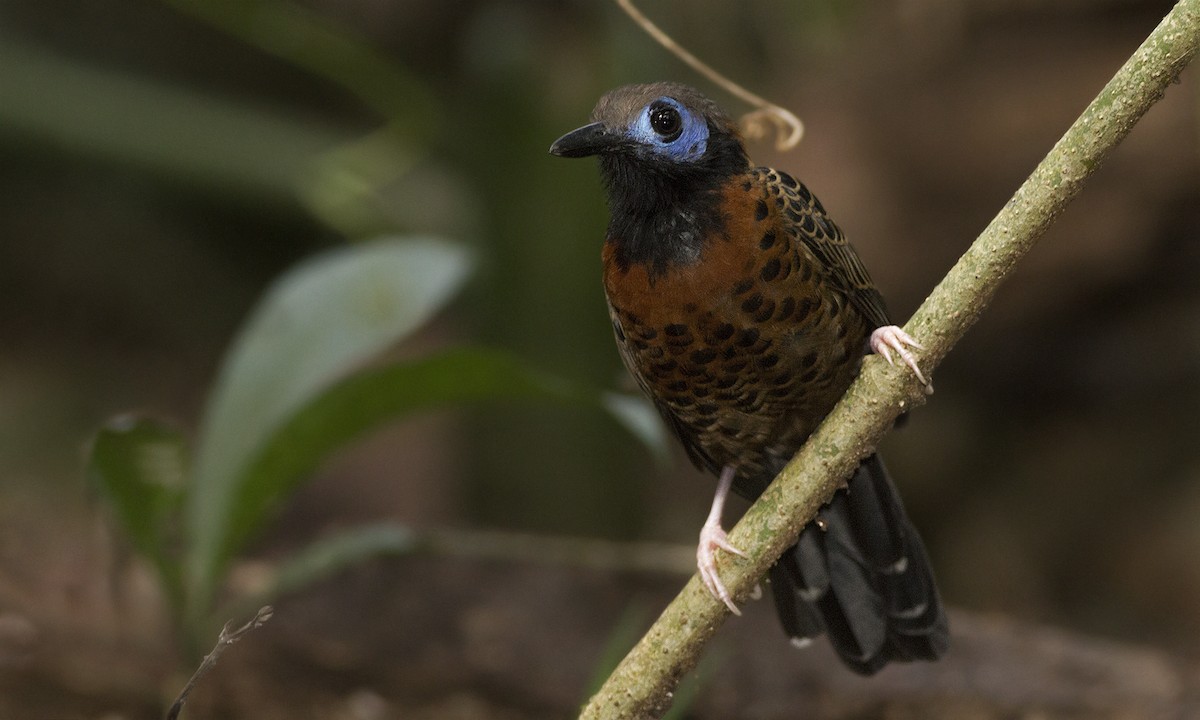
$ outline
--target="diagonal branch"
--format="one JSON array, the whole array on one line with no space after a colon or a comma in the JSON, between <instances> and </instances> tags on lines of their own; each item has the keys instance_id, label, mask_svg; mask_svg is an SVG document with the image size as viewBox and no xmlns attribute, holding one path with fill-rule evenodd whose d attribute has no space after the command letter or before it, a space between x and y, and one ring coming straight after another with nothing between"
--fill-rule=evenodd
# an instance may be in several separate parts
<instances>
[{"instance_id":1,"label":"diagonal branch","mask_svg":"<svg viewBox=\"0 0 1200 720\"><path fill-rule=\"evenodd\" d=\"M1200 49L1200 0L1181 0L1086 109L911 318L906 329L926 346L919 359L924 369L932 371L978 317L1003 280L1132 127L1159 98ZM797 539L802 528L887 431L900 413L925 400L917 380L907 370L891 367L876 358L867 358L860 376L836 408L729 535L732 543L746 551L750 560L722 558L721 576L736 599L744 599L778 556ZM581 719L658 718L668 709L677 681L694 666L704 646L730 612L706 591L698 577L694 576L581 712Z\"/></svg>"}]
</instances>

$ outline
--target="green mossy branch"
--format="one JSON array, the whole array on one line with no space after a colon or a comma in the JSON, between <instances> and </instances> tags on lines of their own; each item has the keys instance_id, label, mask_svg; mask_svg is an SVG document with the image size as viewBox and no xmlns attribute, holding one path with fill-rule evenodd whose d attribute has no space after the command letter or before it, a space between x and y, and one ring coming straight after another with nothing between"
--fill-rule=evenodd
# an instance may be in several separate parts
<instances>
[{"instance_id":1,"label":"green mossy branch","mask_svg":"<svg viewBox=\"0 0 1200 720\"><path fill-rule=\"evenodd\" d=\"M931 372L977 319L1005 277L1080 190L1087 179L1192 60L1200 46L1200 0L1181 0L1070 128L912 317L906 329L926 347L918 356L924 370ZM919 384L908 370L868 357L860 376L833 412L731 532L730 540L749 555L748 561L722 554L720 562L721 577L736 599L743 602L781 552L795 542L801 529L894 423L895 417L925 399ZM581 719L658 718L670 707L677 682L694 667L704 647L729 612L694 576L583 709Z\"/></svg>"}]
</instances>

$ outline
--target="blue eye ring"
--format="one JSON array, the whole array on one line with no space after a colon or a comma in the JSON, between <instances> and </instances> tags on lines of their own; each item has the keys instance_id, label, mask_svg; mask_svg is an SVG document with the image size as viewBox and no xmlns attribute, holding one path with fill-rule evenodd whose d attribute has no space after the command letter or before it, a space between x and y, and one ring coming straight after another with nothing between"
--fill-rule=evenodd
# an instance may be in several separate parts
<instances>
[{"instance_id":1,"label":"blue eye ring","mask_svg":"<svg viewBox=\"0 0 1200 720\"><path fill-rule=\"evenodd\" d=\"M690 163L701 159L706 151L709 132L707 121L703 116L685 106L675 99L665 95L646 105L630 125L627 131L629 137L645 149L658 155L665 156L675 162Z\"/></svg>"},{"instance_id":2,"label":"blue eye ring","mask_svg":"<svg viewBox=\"0 0 1200 720\"><path fill-rule=\"evenodd\" d=\"M663 142L670 143L678 139L683 131L683 122L679 111L672 105L665 102L659 101L652 104L649 108L649 117L650 125L654 132L660 136Z\"/></svg>"}]
</instances>

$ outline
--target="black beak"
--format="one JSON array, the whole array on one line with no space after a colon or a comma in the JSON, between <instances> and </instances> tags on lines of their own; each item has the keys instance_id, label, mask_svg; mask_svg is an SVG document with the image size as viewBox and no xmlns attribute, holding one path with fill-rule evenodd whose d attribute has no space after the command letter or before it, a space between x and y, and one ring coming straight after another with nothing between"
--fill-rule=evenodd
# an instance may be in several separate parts
<instances>
[{"instance_id":1,"label":"black beak","mask_svg":"<svg viewBox=\"0 0 1200 720\"><path fill-rule=\"evenodd\" d=\"M549 150L551 154L562 157L573 158L590 156L595 155L612 147L616 144L620 136L610 133L604 124L599 121L582 127L565 134L553 143Z\"/></svg>"}]
</instances>

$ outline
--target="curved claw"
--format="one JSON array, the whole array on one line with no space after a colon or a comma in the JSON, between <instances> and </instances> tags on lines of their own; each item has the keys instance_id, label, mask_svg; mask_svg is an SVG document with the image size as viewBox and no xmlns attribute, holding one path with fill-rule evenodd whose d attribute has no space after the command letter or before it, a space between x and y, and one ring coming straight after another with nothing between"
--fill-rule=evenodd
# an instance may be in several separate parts
<instances>
[{"instance_id":1,"label":"curved claw","mask_svg":"<svg viewBox=\"0 0 1200 720\"><path fill-rule=\"evenodd\" d=\"M724 503L731 490L736 471L735 466L727 465L722 470L709 515L701 529L697 552L697 567L702 580L711 594L722 601L734 615L741 615L740 611L733 602L731 595L721 581L716 569L715 556L717 548L742 557L748 557L745 553L731 544L721 524Z\"/></svg>"},{"instance_id":2,"label":"curved claw","mask_svg":"<svg viewBox=\"0 0 1200 720\"><path fill-rule=\"evenodd\" d=\"M734 615L741 615L740 611L734 603L730 594L720 579L715 564L715 553L718 548L742 557L747 557L746 554L731 544L726 533L718 523L705 523L701 530L699 543L697 549L697 567L702 580L710 592L724 603Z\"/></svg>"},{"instance_id":3,"label":"curved claw","mask_svg":"<svg viewBox=\"0 0 1200 720\"><path fill-rule=\"evenodd\" d=\"M889 364L894 364L891 354L892 350L896 351L902 361L913 371L915 375L924 385L929 386L929 382L923 374L908 347L922 348L923 346L898 326L891 325L878 328L872 332L869 342L872 352L882 356Z\"/></svg>"}]
</instances>

